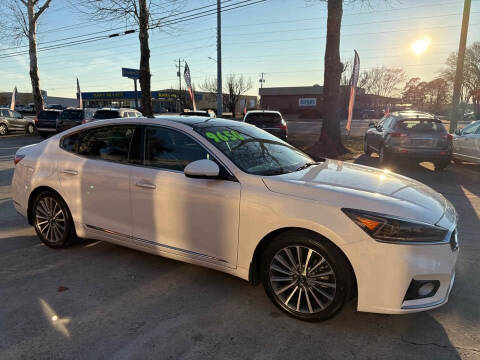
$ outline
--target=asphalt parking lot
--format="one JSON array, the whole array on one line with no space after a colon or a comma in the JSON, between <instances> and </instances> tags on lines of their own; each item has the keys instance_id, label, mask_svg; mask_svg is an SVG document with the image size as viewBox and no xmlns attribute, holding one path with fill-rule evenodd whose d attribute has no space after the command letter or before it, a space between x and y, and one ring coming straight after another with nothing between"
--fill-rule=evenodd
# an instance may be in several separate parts
<instances>
[{"instance_id":1,"label":"asphalt parking lot","mask_svg":"<svg viewBox=\"0 0 480 360\"><path fill-rule=\"evenodd\" d=\"M25 219L15 212L10 193L10 185L13 172L13 155L19 147L40 141L38 137L15 135L0 138L0 359L228 359L480 359L480 166L451 164L444 172L435 173L431 164L403 166L396 171L427 184L447 197L459 211L460 250L454 287L447 305L433 311L399 316L356 313L353 300L335 318L323 323L304 323L284 315L272 305L260 286L254 287L246 282L223 273L143 253L103 242L84 241L68 249L54 250L42 245ZM375 166L376 159L361 155L355 162Z\"/></svg>"}]
</instances>

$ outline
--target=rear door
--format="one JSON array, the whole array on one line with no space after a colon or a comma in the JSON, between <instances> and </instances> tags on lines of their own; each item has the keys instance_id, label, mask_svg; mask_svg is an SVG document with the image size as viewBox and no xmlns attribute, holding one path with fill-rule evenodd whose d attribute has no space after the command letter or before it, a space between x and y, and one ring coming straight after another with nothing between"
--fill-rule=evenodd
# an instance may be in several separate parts
<instances>
[{"instance_id":1,"label":"rear door","mask_svg":"<svg viewBox=\"0 0 480 360\"><path fill-rule=\"evenodd\" d=\"M128 163L128 155L130 144L135 128L133 124L124 124L95 127L66 136L61 141L61 148L70 153L66 156L62 156L58 164L61 186L75 221L79 223L86 232L97 235L126 239L131 235L132 225L130 197L130 173L131 167Z\"/></svg>"},{"instance_id":2,"label":"rear door","mask_svg":"<svg viewBox=\"0 0 480 360\"><path fill-rule=\"evenodd\" d=\"M22 115L20 113L10 110L8 110L8 117L10 125L10 129L13 130L24 130L26 126L24 125L26 124L24 119L22 119Z\"/></svg>"},{"instance_id":3,"label":"rear door","mask_svg":"<svg viewBox=\"0 0 480 360\"><path fill-rule=\"evenodd\" d=\"M468 159L474 160L476 159L480 160L480 120L468 126L462 131L462 135L458 139L461 146L460 149L462 155Z\"/></svg>"}]
</instances>

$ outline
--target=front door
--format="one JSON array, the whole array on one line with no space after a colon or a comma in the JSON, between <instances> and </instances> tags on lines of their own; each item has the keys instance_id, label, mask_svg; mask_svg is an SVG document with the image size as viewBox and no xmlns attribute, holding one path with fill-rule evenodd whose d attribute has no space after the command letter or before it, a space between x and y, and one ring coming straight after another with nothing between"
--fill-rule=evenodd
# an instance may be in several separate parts
<instances>
[{"instance_id":1,"label":"front door","mask_svg":"<svg viewBox=\"0 0 480 360\"><path fill-rule=\"evenodd\" d=\"M190 161L209 158L214 160L204 147L189 135L174 129L158 126L147 126L144 130L144 155L143 166L132 167L131 186L133 221L133 236L137 241L156 248L158 252L165 252L231 267L236 267L239 219L240 184L234 181L211 179L197 179L187 178L182 171Z\"/></svg>"}]
</instances>

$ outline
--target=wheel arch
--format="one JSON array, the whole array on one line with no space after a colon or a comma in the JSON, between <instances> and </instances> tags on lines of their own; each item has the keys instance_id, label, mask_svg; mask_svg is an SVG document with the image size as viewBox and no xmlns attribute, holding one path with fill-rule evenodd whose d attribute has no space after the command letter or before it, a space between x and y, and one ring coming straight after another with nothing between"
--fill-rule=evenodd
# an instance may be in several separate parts
<instances>
[{"instance_id":1,"label":"wheel arch","mask_svg":"<svg viewBox=\"0 0 480 360\"><path fill-rule=\"evenodd\" d=\"M332 245L335 246L345 259L349 267L352 278L352 290L348 297L349 299L357 293L357 281L354 269L350 261L342 249L329 239L323 235L319 233L309 229L298 227L284 227L272 231L263 237L257 245L254 252L249 268L249 282L254 285L259 285L261 276L260 273L261 259L264 251L268 245L280 235L288 231L296 231L310 235L314 237L319 237L328 242Z\"/></svg>"},{"instance_id":2,"label":"wheel arch","mask_svg":"<svg viewBox=\"0 0 480 360\"><path fill-rule=\"evenodd\" d=\"M45 191L49 191L55 193L64 203L71 217L71 213L67 203L66 202L60 193L54 189L48 186L37 186L30 194L28 200L27 211L27 215L28 223L33 226L33 214L32 210L33 204L36 198L41 192Z\"/></svg>"}]
</instances>

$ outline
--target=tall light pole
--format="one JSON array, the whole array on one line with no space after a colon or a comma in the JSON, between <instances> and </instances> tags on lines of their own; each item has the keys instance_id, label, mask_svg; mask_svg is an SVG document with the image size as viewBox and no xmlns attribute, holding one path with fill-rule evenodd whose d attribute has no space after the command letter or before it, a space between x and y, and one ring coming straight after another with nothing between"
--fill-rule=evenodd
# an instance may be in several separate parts
<instances>
[{"instance_id":1,"label":"tall light pole","mask_svg":"<svg viewBox=\"0 0 480 360\"><path fill-rule=\"evenodd\" d=\"M458 109L458 104L460 99L462 83L463 83L463 75L464 61L466 46L469 22L471 4L471 0L465 0L464 5L462 25L460 41L458 54L456 71L453 94L452 100L452 104L450 124L450 133L456 130L458 118L459 118Z\"/></svg>"},{"instance_id":2,"label":"tall light pole","mask_svg":"<svg viewBox=\"0 0 480 360\"><path fill-rule=\"evenodd\" d=\"M222 117L223 113L223 105L222 84L222 69L221 46L221 0L217 0L217 116Z\"/></svg>"}]
</instances>

